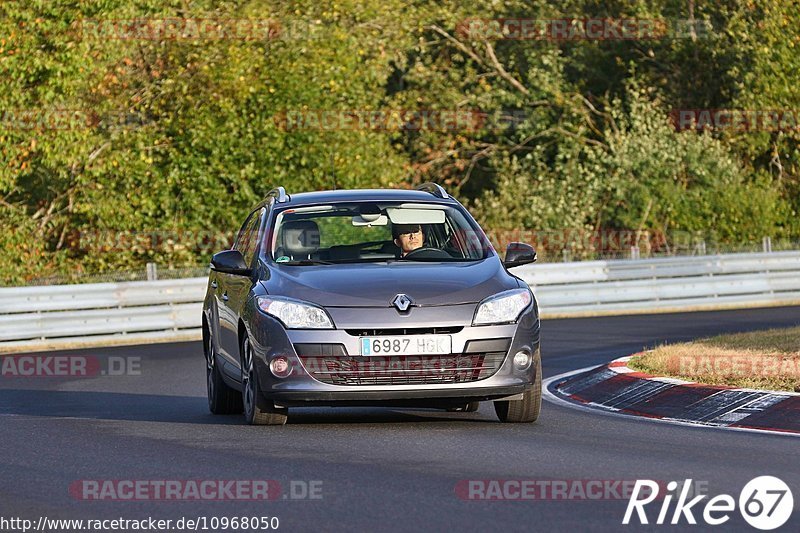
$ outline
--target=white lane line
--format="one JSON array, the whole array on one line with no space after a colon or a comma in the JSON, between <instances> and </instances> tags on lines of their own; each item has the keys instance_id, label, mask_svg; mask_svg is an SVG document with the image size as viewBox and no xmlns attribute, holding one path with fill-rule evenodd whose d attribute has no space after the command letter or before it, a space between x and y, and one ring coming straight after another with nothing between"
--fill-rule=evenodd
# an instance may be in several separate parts
<instances>
[{"instance_id":1,"label":"white lane line","mask_svg":"<svg viewBox=\"0 0 800 533\"><path fill-rule=\"evenodd\" d=\"M653 418L621 413L613 409L597 404L584 404L569 400L550 391L550 385L562 381L570 377L596 369L606 365L602 364L594 365L560 374L543 380L543 398L551 403L572 409L606 416L623 417L629 420L637 420L654 423L662 423L698 428L709 428L732 431L756 433L794 437L800 437L800 434L796 433L778 431L753 428L745 428L714 425L667 418Z\"/></svg>"}]
</instances>

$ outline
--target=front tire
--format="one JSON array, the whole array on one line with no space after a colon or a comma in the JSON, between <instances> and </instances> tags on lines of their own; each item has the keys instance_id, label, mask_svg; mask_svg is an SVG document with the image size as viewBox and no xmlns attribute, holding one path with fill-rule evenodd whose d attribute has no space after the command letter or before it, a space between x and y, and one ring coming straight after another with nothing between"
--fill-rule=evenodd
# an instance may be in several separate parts
<instances>
[{"instance_id":1,"label":"front tire","mask_svg":"<svg viewBox=\"0 0 800 533\"><path fill-rule=\"evenodd\" d=\"M542 392L541 359L538 353L535 358L535 379L532 387L524 393L522 400L499 401L495 401L494 405L496 413L501 422L516 423L528 423L535 422L538 418L541 410Z\"/></svg>"},{"instance_id":2,"label":"front tire","mask_svg":"<svg viewBox=\"0 0 800 533\"><path fill-rule=\"evenodd\" d=\"M282 425L286 423L288 416L288 408L277 408L262 395L258 381L258 374L255 369L253 351L248 337L246 335L242 342L242 400L244 407L244 413L246 422L251 425Z\"/></svg>"},{"instance_id":3,"label":"front tire","mask_svg":"<svg viewBox=\"0 0 800 533\"><path fill-rule=\"evenodd\" d=\"M242 397L239 392L231 388L225 383L220 374L214 349L212 337L209 332L205 346L205 353L207 376L207 386L208 406L211 413L216 415L237 414L243 411Z\"/></svg>"}]
</instances>

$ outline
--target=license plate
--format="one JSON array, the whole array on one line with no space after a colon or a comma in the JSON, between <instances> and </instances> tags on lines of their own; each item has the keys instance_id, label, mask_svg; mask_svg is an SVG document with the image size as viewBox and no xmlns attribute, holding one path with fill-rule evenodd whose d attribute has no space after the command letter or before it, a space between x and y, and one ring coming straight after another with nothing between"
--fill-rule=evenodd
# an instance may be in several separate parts
<instances>
[{"instance_id":1,"label":"license plate","mask_svg":"<svg viewBox=\"0 0 800 533\"><path fill-rule=\"evenodd\" d=\"M411 335L405 336L360 337L361 349L361 356L432 355L451 354L452 339L450 335Z\"/></svg>"}]
</instances>

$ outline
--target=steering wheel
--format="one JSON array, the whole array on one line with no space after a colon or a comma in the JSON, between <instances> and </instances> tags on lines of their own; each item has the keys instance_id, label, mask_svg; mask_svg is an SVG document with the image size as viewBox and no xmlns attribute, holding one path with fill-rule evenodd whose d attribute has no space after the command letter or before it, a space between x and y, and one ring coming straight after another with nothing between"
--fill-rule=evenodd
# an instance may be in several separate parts
<instances>
[{"instance_id":1,"label":"steering wheel","mask_svg":"<svg viewBox=\"0 0 800 533\"><path fill-rule=\"evenodd\" d=\"M434 259L438 258L445 259L452 259L451 255L444 251L438 248L432 247L424 246L413 250L407 253L403 258L427 258Z\"/></svg>"}]
</instances>

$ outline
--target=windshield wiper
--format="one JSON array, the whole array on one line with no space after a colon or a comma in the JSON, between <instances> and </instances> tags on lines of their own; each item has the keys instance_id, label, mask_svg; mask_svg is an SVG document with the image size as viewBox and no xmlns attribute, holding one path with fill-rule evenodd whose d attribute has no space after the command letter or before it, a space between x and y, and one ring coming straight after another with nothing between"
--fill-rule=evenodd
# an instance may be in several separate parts
<instances>
[{"instance_id":1,"label":"windshield wiper","mask_svg":"<svg viewBox=\"0 0 800 533\"><path fill-rule=\"evenodd\" d=\"M385 261L390 262L457 262L471 262L478 261L475 259L461 258L453 257L449 258L437 257L398 257L400 258L388 259Z\"/></svg>"},{"instance_id":2,"label":"windshield wiper","mask_svg":"<svg viewBox=\"0 0 800 533\"><path fill-rule=\"evenodd\" d=\"M304 259L300 260L275 262L278 264L283 265L297 266L320 265L332 265L337 263L329 261L322 260L316 259Z\"/></svg>"},{"instance_id":3,"label":"windshield wiper","mask_svg":"<svg viewBox=\"0 0 800 533\"><path fill-rule=\"evenodd\" d=\"M383 262L392 261L396 259L392 257L367 257L365 258L344 259L342 260L336 261L336 264L347 264L370 263Z\"/></svg>"}]
</instances>

